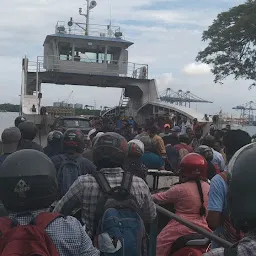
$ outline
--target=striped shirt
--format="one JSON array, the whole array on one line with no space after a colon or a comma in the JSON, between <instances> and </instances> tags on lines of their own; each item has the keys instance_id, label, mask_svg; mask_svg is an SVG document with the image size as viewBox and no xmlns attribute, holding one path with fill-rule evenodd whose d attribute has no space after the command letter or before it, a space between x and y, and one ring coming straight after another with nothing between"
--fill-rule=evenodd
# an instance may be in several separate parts
<instances>
[{"instance_id":1,"label":"striped shirt","mask_svg":"<svg viewBox=\"0 0 256 256\"><path fill-rule=\"evenodd\" d=\"M73 210L73 206L77 205L81 205L82 209L82 220L86 225L88 233L91 238L93 232L96 209L98 200L100 199L103 194L102 193L97 182L93 176L88 174L88 175L81 176L77 179L63 198L59 202L56 206L54 210L56 212L60 212L65 214ZM133 180L131 188L131 194L134 195L140 207L142 217L145 222L150 222L154 220L156 216L156 208L152 198L151 194L147 185L144 180L138 177L133 176ZM112 169L102 169L101 172L103 172L110 185L112 188L121 185L123 174L123 170L120 168L116 168Z\"/></svg>"},{"instance_id":2,"label":"striped shirt","mask_svg":"<svg viewBox=\"0 0 256 256\"><path fill-rule=\"evenodd\" d=\"M78 255L83 256L99 256L100 254L98 250L93 247L91 240L78 220L70 216L66 217L61 217L57 218L51 223L47 227L45 231L49 236L52 240L58 251L60 256L74 256ZM13 213L8 216L11 218L15 218L20 225L26 225L30 223L33 218L37 216L41 212L46 212L50 210L44 209L39 211L33 211L30 213L19 215Z\"/></svg>"}]
</instances>

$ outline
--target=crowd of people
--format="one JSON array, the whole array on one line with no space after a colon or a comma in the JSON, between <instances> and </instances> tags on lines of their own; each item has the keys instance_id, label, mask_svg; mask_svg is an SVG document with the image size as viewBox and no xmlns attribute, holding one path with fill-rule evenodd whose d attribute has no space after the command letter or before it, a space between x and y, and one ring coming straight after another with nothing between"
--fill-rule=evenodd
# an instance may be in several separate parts
<instances>
[{"instance_id":1,"label":"crowd of people","mask_svg":"<svg viewBox=\"0 0 256 256\"><path fill-rule=\"evenodd\" d=\"M256 255L256 209L253 202L256 178L254 167L256 163L256 147L248 133L241 130L231 130L230 125L220 131L211 127L210 132L203 136L203 127L195 119L192 124L185 122L175 126L171 121L160 126L150 123L140 128L131 117L118 124L97 118L92 120L92 129L88 134L84 134L78 129L68 129L64 134L59 131L50 131L47 140L47 145L44 149L34 141L37 134L37 126L19 116L15 121L15 126L4 130L2 134L2 154L0 158L0 198L4 209L0 214L7 217L0 218L0 250L14 254L21 250L30 255L84 255L88 256L101 255L147 255L146 233L148 224L153 223L157 216L156 204L172 204L177 215L201 227L234 244L234 248L224 249L221 244L211 241L211 251L204 253L208 256L243 255ZM195 232L174 220L170 220L157 236L156 256L174 255L172 246L178 238ZM152 191L147 182L147 169L166 170L179 176L179 182L165 191L157 192ZM79 218L71 217L77 208L80 213ZM31 241L30 247L25 241Z\"/></svg>"}]
</instances>

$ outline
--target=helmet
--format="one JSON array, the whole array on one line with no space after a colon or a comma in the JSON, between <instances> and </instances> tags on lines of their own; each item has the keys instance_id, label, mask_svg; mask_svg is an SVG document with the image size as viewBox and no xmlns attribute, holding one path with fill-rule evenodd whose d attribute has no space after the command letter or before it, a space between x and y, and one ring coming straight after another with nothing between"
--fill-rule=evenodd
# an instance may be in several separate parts
<instances>
[{"instance_id":1,"label":"helmet","mask_svg":"<svg viewBox=\"0 0 256 256\"><path fill-rule=\"evenodd\" d=\"M255 171L256 159L255 157L256 153L256 142L245 146L235 153L233 157L230 161L228 167L229 177L228 181L229 185L228 198L228 205L233 223L236 228L241 230L247 232L252 229L256 229L256 208L255 204L256 182L256 169Z\"/></svg>"},{"instance_id":2,"label":"helmet","mask_svg":"<svg viewBox=\"0 0 256 256\"><path fill-rule=\"evenodd\" d=\"M63 148L65 152L74 152L81 153L84 151L85 147L85 136L83 133L80 129L69 129L64 133L63 142Z\"/></svg>"},{"instance_id":3,"label":"helmet","mask_svg":"<svg viewBox=\"0 0 256 256\"><path fill-rule=\"evenodd\" d=\"M180 172L181 176L190 179L207 179L207 169L208 165L205 159L205 158L198 154L194 153L191 153L187 155L181 160L180 167Z\"/></svg>"},{"instance_id":4,"label":"helmet","mask_svg":"<svg viewBox=\"0 0 256 256\"><path fill-rule=\"evenodd\" d=\"M18 127L21 123L26 121L26 118L22 116L18 116L15 120L15 122L14 122L16 127Z\"/></svg>"},{"instance_id":5,"label":"helmet","mask_svg":"<svg viewBox=\"0 0 256 256\"><path fill-rule=\"evenodd\" d=\"M126 139L122 136L116 133L112 132L109 132L102 135L97 138L93 145L93 156L94 162L97 166L102 168L107 167L118 167L122 166L128 150L128 147Z\"/></svg>"},{"instance_id":6,"label":"helmet","mask_svg":"<svg viewBox=\"0 0 256 256\"><path fill-rule=\"evenodd\" d=\"M197 153L204 157L205 158L207 162L211 162L213 159L213 151L210 147L203 145L199 146L195 151L195 153Z\"/></svg>"},{"instance_id":7,"label":"helmet","mask_svg":"<svg viewBox=\"0 0 256 256\"><path fill-rule=\"evenodd\" d=\"M6 209L10 211L17 212L29 211L47 208L56 200L57 190L56 171L53 163L44 153L30 149L24 149L16 152L7 157L0 167L0 197Z\"/></svg>"},{"instance_id":8,"label":"helmet","mask_svg":"<svg viewBox=\"0 0 256 256\"><path fill-rule=\"evenodd\" d=\"M58 131L53 131L49 133L47 139L48 144L51 145L53 144L62 142L63 138L64 137L62 132Z\"/></svg>"},{"instance_id":9,"label":"helmet","mask_svg":"<svg viewBox=\"0 0 256 256\"><path fill-rule=\"evenodd\" d=\"M139 157L143 155L144 153L144 144L139 140L135 139L128 142L128 156L135 156Z\"/></svg>"},{"instance_id":10,"label":"helmet","mask_svg":"<svg viewBox=\"0 0 256 256\"><path fill-rule=\"evenodd\" d=\"M37 134L37 128L35 124L31 122L25 121L21 123L18 127L20 130L21 134L21 138L27 140L32 140L30 141L34 140Z\"/></svg>"}]
</instances>

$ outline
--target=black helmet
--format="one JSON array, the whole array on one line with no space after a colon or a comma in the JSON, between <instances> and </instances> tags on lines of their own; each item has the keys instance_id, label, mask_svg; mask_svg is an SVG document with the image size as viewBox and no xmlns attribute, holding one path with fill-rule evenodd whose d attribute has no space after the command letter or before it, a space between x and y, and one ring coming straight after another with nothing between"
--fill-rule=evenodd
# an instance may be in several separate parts
<instances>
[{"instance_id":1,"label":"black helmet","mask_svg":"<svg viewBox=\"0 0 256 256\"><path fill-rule=\"evenodd\" d=\"M30 141L34 140L37 134L37 128L35 124L31 122L25 121L26 122L22 122L18 127L20 130L21 134L21 138L26 140L30 140Z\"/></svg>"},{"instance_id":2,"label":"black helmet","mask_svg":"<svg viewBox=\"0 0 256 256\"><path fill-rule=\"evenodd\" d=\"M211 162L213 159L213 151L210 147L203 145L199 146L196 150L195 153L197 153L204 157L205 158L207 162Z\"/></svg>"},{"instance_id":3,"label":"black helmet","mask_svg":"<svg viewBox=\"0 0 256 256\"><path fill-rule=\"evenodd\" d=\"M245 232L256 228L256 207L255 203L256 185L256 172L255 168L256 164L256 142L245 146L235 153L233 157L230 161L228 166L229 176L229 181L228 204L232 220L235 227Z\"/></svg>"},{"instance_id":4,"label":"black helmet","mask_svg":"<svg viewBox=\"0 0 256 256\"><path fill-rule=\"evenodd\" d=\"M15 120L15 122L14 122L16 127L17 127L22 123L26 121L26 118L22 116L18 116Z\"/></svg>"},{"instance_id":5,"label":"black helmet","mask_svg":"<svg viewBox=\"0 0 256 256\"><path fill-rule=\"evenodd\" d=\"M116 133L112 132L108 132L98 137L95 142L93 146L93 156L94 162L98 168L101 168L122 167L123 163L128 151L128 145L126 139L122 136Z\"/></svg>"},{"instance_id":6,"label":"black helmet","mask_svg":"<svg viewBox=\"0 0 256 256\"><path fill-rule=\"evenodd\" d=\"M24 149L16 152L7 157L0 167L0 197L6 209L15 212L29 211L47 208L56 200L57 190L56 171L52 162L44 153L30 149Z\"/></svg>"},{"instance_id":7,"label":"black helmet","mask_svg":"<svg viewBox=\"0 0 256 256\"><path fill-rule=\"evenodd\" d=\"M72 153L74 152L81 153L84 151L85 147L85 136L81 130L79 129L69 129L64 133L63 142L63 148L64 152L68 152Z\"/></svg>"},{"instance_id":8,"label":"black helmet","mask_svg":"<svg viewBox=\"0 0 256 256\"><path fill-rule=\"evenodd\" d=\"M58 143L58 144L62 142L63 138L64 137L62 132L58 131L53 131L49 133L47 139L48 144L51 145Z\"/></svg>"}]
</instances>

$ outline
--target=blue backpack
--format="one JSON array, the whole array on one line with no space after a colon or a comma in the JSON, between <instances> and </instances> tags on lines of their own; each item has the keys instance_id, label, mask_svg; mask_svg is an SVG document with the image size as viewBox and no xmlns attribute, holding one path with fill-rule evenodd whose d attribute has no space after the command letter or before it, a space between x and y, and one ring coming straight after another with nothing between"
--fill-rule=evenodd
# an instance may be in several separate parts
<instances>
[{"instance_id":1,"label":"blue backpack","mask_svg":"<svg viewBox=\"0 0 256 256\"><path fill-rule=\"evenodd\" d=\"M59 194L60 198L64 196L69 189L77 178L82 175L80 162L76 159L69 158L65 156L61 156L63 160L58 170L57 179L58 180Z\"/></svg>"},{"instance_id":2,"label":"blue backpack","mask_svg":"<svg viewBox=\"0 0 256 256\"><path fill-rule=\"evenodd\" d=\"M104 174L100 172L94 172L93 175L98 183L103 193L103 195L98 202L96 209L94 239L94 243L101 253L101 256L147 256L147 236L144 224L139 213L139 206L135 197L130 192L133 177L133 173L125 172L124 173L121 186L111 188Z\"/></svg>"}]
</instances>

